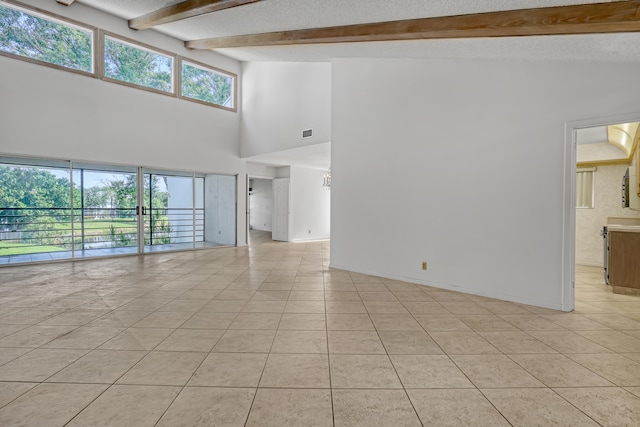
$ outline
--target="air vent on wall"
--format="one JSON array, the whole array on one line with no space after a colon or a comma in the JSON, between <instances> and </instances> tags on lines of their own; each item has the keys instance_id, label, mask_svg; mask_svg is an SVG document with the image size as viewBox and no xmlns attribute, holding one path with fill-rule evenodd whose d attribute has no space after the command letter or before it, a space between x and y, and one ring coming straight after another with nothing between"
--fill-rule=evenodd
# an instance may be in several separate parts
<instances>
[{"instance_id":1,"label":"air vent on wall","mask_svg":"<svg viewBox=\"0 0 640 427\"><path fill-rule=\"evenodd\" d=\"M313 129L302 130L302 137L303 139L312 137L313 135Z\"/></svg>"}]
</instances>

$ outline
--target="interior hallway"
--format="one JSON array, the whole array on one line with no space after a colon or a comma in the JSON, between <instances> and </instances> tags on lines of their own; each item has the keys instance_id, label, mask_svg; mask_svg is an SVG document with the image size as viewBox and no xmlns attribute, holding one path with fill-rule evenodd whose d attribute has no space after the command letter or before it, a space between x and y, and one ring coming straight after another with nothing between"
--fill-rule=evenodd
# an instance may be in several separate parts
<instances>
[{"instance_id":1,"label":"interior hallway","mask_svg":"<svg viewBox=\"0 0 640 427\"><path fill-rule=\"evenodd\" d=\"M277 243L258 233L252 233L251 248L230 248L5 268L0 269L0 426L124 425L353 426L440 425L640 425L640 298L612 294L602 282L601 269L578 268L575 313L564 313L348 272L328 269L329 242Z\"/></svg>"}]
</instances>

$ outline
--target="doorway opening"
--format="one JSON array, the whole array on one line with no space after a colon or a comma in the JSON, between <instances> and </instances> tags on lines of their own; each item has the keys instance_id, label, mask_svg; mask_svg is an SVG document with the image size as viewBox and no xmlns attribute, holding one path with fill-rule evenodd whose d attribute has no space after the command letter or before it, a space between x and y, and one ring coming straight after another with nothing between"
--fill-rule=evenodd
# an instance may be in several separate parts
<instances>
[{"instance_id":1,"label":"doorway opening","mask_svg":"<svg viewBox=\"0 0 640 427\"><path fill-rule=\"evenodd\" d=\"M576 303L584 304L588 301L605 298L604 292L612 292L606 284L606 272L607 254L605 242L602 234L608 224L613 224L637 221L640 226L640 212L622 206L622 179L626 172L627 168L631 167L640 135L637 131L640 114L629 115L567 123L566 127L565 160L565 237L563 267L563 298L562 307L564 311L571 311L576 307ZM580 291L576 298L576 289Z\"/></svg>"},{"instance_id":2,"label":"doorway opening","mask_svg":"<svg viewBox=\"0 0 640 427\"><path fill-rule=\"evenodd\" d=\"M247 222L248 226L248 236L250 241L255 243L255 240L272 240L272 234L273 198L273 178L259 177L253 177L249 176L248 181Z\"/></svg>"}]
</instances>

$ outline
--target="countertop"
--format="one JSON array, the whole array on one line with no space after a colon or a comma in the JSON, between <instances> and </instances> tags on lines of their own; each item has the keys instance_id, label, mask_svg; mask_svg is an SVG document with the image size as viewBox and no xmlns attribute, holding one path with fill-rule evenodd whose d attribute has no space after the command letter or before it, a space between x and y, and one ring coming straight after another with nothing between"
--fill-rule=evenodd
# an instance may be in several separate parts
<instances>
[{"instance_id":1,"label":"countertop","mask_svg":"<svg viewBox=\"0 0 640 427\"><path fill-rule=\"evenodd\" d=\"M606 226L609 233L610 232L631 232L640 233L640 226L622 225L613 225L611 224Z\"/></svg>"}]
</instances>

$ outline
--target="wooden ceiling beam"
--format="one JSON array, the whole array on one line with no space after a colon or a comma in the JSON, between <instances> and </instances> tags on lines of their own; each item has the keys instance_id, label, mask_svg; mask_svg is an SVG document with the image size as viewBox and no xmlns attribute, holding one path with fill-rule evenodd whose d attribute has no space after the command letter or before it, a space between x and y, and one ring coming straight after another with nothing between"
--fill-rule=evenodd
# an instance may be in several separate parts
<instances>
[{"instance_id":1,"label":"wooden ceiling beam","mask_svg":"<svg viewBox=\"0 0 640 427\"><path fill-rule=\"evenodd\" d=\"M243 35L186 41L185 46L192 49L207 49L329 43L341 43L430 39L501 37L588 34L601 33L640 32L640 0L527 9L452 16L415 19L374 23Z\"/></svg>"},{"instance_id":2,"label":"wooden ceiling beam","mask_svg":"<svg viewBox=\"0 0 640 427\"><path fill-rule=\"evenodd\" d=\"M256 2L262 0L187 0L146 14L129 20L128 24L131 29L138 30L144 30L155 26L172 22L214 12L243 5Z\"/></svg>"}]
</instances>

